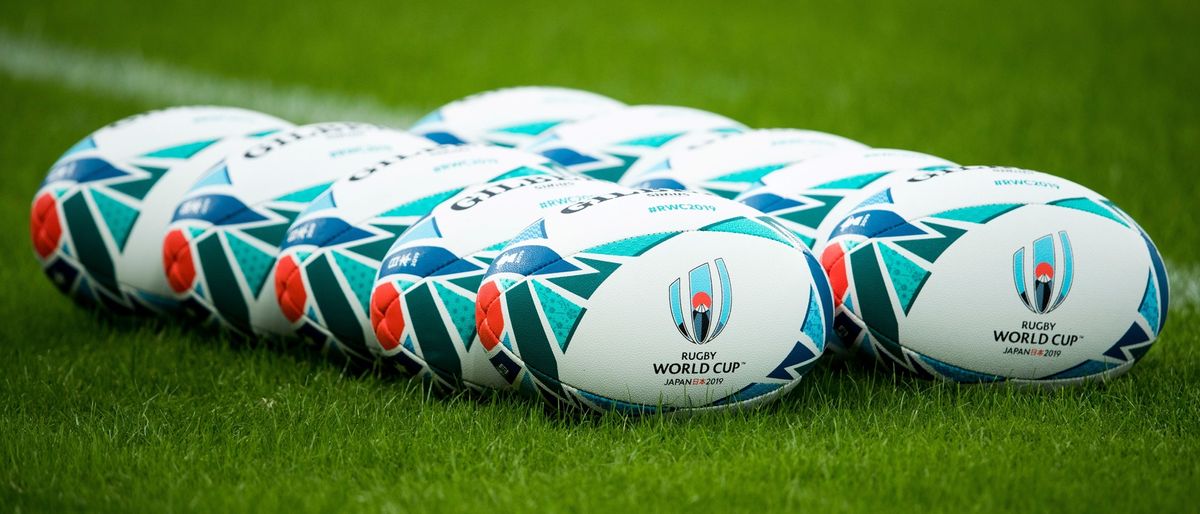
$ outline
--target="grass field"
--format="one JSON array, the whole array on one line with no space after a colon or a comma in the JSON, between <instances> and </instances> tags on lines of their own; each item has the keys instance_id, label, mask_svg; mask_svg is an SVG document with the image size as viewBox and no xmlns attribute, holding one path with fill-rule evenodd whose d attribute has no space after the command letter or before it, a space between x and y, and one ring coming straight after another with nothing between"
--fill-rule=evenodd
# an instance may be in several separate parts
<instances>
[{"instance_id":1,"label":"grass field","mask_svg":"<svg viewBox=\"0 0 1200 514\"><path fill-rule=\"evenodd\" d=\"M0 151L4 165L0 202L0 430L0 509L24 512L168 512L488 511L501 512L621 511L962 512L1031 511L1194 512L1200 502L1200 232L1195 229L1195 203L1200 197L1200 4L1193 2L900 2L788 3L759 1L663 4L620 0L572 6L521 1L498 4L453 0L423 6L371 0L313 4L210 2L101 2L8 0L0 4ZM874 145L927 151L966 164L1012 164L1066 175L1107 195L1144 225L1169 261L1175 302L1161 341L1129 375L1107 384L1048 392L932 383L845 366L821 365L785 400L765 410L685 419L561 418L518 400L431 399L412 384L371 376L353 376L300 353L241 346L170 324L110 319L76 308L40 274L27 241L29 201L52 160L81 136L121 116L173 103L233 102L305 121L344 115L407 121L453 98L498 86L544 83L586 88L632 103L679 103L720 112L754 126L789 126L830 131Z\"/></svg>"}]
</instances>

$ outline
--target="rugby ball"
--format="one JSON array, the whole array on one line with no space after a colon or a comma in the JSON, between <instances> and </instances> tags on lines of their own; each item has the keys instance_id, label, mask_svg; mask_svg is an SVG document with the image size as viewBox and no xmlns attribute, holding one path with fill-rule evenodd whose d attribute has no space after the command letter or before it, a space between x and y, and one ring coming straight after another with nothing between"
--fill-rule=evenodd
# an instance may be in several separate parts
<instances>
[{"instance_id":1,"label":"rugby ball","mask_svg":"<svg viewBox=\"0 0 1200 514\"><path fill-rule=\"evenodd\" d=\"M565 172L538 155L500 147L480 145L443 145L416 153L384 159L361 168L334 183L298 216L287 232L274 266L274 301L294 331L321 346L358 360L373 360L380 351L370 319L371 292L381 260L397 238L438 205L468 186L498 178ZM428 225L406 232L418 235L437 228ZM416 368L398 356L396 365L409 370ZM472 309L466 308L468 320Z\"/></svg>"},{"instance_id":2,"label":"rugby ball","mask_svg":"<svg viewBox=\"0 0 1200 514\"><path fill-rule=\"evenodd\" d=\"M754 405L774 399L793 388L822 352L833 308L828 285L816 259L769 218L736 202L700 192L640 189L621 189L561 208L523 230L492 260L476 299L477 330L485 350L506 382L559 406L638 413L705 410Z\"/></svg>"},{"instance_id":3,"label":"rugby ball","mask_svg":"<svg viewBox=\"0 0 1200 514\"><path fill-rule=\"evenodd\" d=\"M614 110L572 123L565 123L555 127L523 148L547 156L572 171L603 180L618 182L630 166L640 158L682 136L692 132L722 133L743 131L747 128L740 123L720 115L696 109L673 106L639 105Z\"/></svg>"},{"instance_id":4,"label":"rugby ball","mask_svg":"<svg viewBox=\"0 0 1200 514\"><path fill-rule=\"evenodd\" d=\"M594 93L561 87L529 86L493 90L466 97L443 106L422 118L411 128L412 132L444 144L484 143L512 147L527 143L557 125L586 118L623 107L621 102Z\"/></svg>"},{"instance_id":5,"label":"rugby ball","mask_svg":"<svg viewBox=\"0 0 1200 514\"><path fill-rule=\"evenodd\" d=\"M291 127L290 123L262 113L230 107L190 106L145 112L114 122L83 138L55 162L34 198L30 226L34 249L45 273L62 292L83 303L123 312L172 312L176 305L164 275L158 249L175 206L202 171L216 161L233 141L260 136Z\"/></svg>"},{"instance_id":6,"label":"rugby ball","mask_svg":"<svg viewBox=\"0 0 1200 514\"><path fill-rule=\"evenodd\" d=\"M759 129L738 133L716 134L696 143L684 146L672 144L649 154L634 163L620 182L633 187L681 189L691 188L710 192L726 198L732 198L766 175L789 165L840 149L866 149L865 145L843 137L817 131L790 129Z\"/></svg>"},{"instance_id":7,"label":"rugby ball","mask_svg":"<svg viewBox=\"0 0 1200 514\"><path fill-rule=\"evenodd\" d=\"M443 390L500 388L508 384L491 363L476 334L474 315L476 292L485 271L502 246L513 236L546 213L558 210L570 204L619 189L613 183L591 180L573 173L533 167L543 172L502 178L467 188L443 202L427 216L403 234L390 249L376 278L371 300L370 318L381 353L386 360L417 367L406 370Z\"/></svg>"},{"instance_id":8,"label":"rugby ball","mask_svg":"<svg viewBox=\"0 0 1200 514\"><path fill-rule=\"evenodd\" d=\"M1019 383L1066 384L1114 377L1130 369L1149 349L1163 327L1168 309L1168 281L1161 257L1148 236L1133 220L1102 196L1073 182L1043 173L1011 168L968 168L915 177L879 192L840 221L820 257L829 276L838 308L836 329L847 345L888 364L924 376L969 383L1010 381Z\"/></svg>"},{"instance_id":9,"label":"rugby ball","mask_svg":"<svg viewBox=\"0 0 1200 514\"><path fill-rule=\"evenodd\" d=\"M257 140L249 140L227 153L197 181L175 207L172 221L161 244L163 268L170 288L184 304L188 313L203 320L215 321L236 333L289 335L292 326L278 308L273 281L268 279L288 227L309 202L318 197L334 181L375 162L434 146L429 140L407 133L364 123L336 122L301 126Z\"/></svg>"},{"instance_id":10,"label":"rugby ball","mask_svg":"<svg viewBox=\"0 0 1200 514\"><path fill-rule=\"evenodd\" d=\"M944 159L922 153L900 150L860 148L835 151L791 165L765 175L735 199L766 213L778 217L783 224L812 249L822 245L835 224L859 203L878 191L905 181L912 176L936 172L958 166Z\"/></svg>"}]
</instances>

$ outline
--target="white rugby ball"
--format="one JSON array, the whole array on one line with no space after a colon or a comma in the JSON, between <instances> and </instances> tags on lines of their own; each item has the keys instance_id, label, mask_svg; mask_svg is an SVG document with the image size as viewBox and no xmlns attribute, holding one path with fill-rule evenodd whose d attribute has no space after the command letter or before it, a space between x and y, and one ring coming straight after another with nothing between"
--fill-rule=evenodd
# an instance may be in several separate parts
<instances>
[{"instance_id":1,"label":"white rugby ball","mask_svg":"<svg viewBox=\"0 0 1200 514\"><path fill-rule=\"evenodd\" d=\"M722 133L743 131L747 128L740 123L720 115L692 108L672 106L640 105L614 110L582 120L557 126L523 148L547 156L572 171L603 180L618 182L630 166L640 158L680 137L692 132Z\"/></svg>"},{"instance_id":2,"label":"white rugby ball","mask_svg":"<svg viewBox=\"0 0 1200 514\"><path fill-rule=\"evenodd\" d=\"M159 247L174 208L189 186L224 153L232 141L240 141L242 136L257 137L291 127L290 123L262 113L233 107L186 106L146 112L114 122L85 137L57 160L35 196L30 228L36 254L45 272L62 291L79 301L119 311L173 311L176 305L163 273Z\"/></svg>"},{"instance_id":3,"label":"white rugby ball","mask_svg":"<svg viewBox=\"0 0 1200 514\"><path fill-rule=\"evenodd\" d=\"M578 120L623 107L623 103L595 93L561 87L528 86L493 90L469 96L447 104L420 119L410 130L441 144L485 143L513 147L529 142L559 124Z\"/></svg>"},{"instance_id":4,"label":"white rugby ball","mask_svg":"<svg viewBox=\"0 0 1200 514\"><path fill-rule=\"evenodd\" d=\"M835 151L785 167L764 176L735 199L766 213L778 217L783 224L812 249L822 246L835 224L859 203L878 191L904 181L913 176L935 172L958 166L953 162L927 154L902 150L861 148Z\"/></svg>"},{"instance_id":5,"label":"white rugby ball","mask_svg":"<svg viewBox=\"0 0 1200 514\"><path fill-rule=\"evenodd\" d=\"M397 238L435 207L468 186L501 177L564 173L541 156L497 146L473 145L444 145L405 156L385 159L362 168L336 182L304 210L290 226L274 266L274 292L280 311L298 334L322 346L358 360L372 360L381 353L370 319L371 292L381 261ZM398 367L415 372L418 366L400 356L393 359Z\"/></svg>"},{"instance_id":6,"label":"white rugby ball","mask_svg":"<svg viewBox=\"0 0 1200 514\"><path fill-rule=\"evenodd\" d=\"M1067 180L1035 171L987 167L954 169L918 177L881 191L843 219L820 254L839 307L835 324L838 333L850 347L918 375L962 382L1018 382L1044 384L1066 384L1116 376L1128 370L1148 351L1162 329L1168 308L1168 282L1159 251L1135 222L1101 195Z\"/></svg>"},{"instance_id":7,"label":"white rugby ball","mask_svg":"<svg viewBox=\"0 0 1200 514\"><path fill-rule=\"evenodd\" d=\"M442 203L399 238L388 252L376 278L371 300L371 319L380 351L387 360L404 364L415 363L418 367L407 371L444 389L452 390L467 387L475 389L504 387L508 382L488 360L488 355L476 335L475 298L484 272L501 247L513 236L543 215L580 201L621 188L611 183L594 180L570 172L547 169L542 173L508 177L469 187Z\"/></svg>"},{"instance_id":8,"label":"white rugby ball","mask_svg":"<svg viewBox=\"0 0 1200 514\"><path fill-rule=\"evenodd\" d=\"M178 204L161 247L165 274L172 291L184 302L188 312L200 318L214 320L240 334L291 334L291 326L279 309L270 272L289 225L306 205L322 193L333 181L380 160L415 152L434 145L431 141L411 134L364 123L335 122L305 125L257 140L249 140L228 153L196 182Z\"/></svg>"},{"instance_id":9,"label":"white rugby ball","mask_svg":"<svg viewBox=\"0 0 1200 514\"><path fill-rule=\"evenodd\" d=\"M640 159L633 164L620 182L632 187L683 189L695 189L709 192L731 199L768 174L789 165L842 149L867 149L866 145L843 137L818 131L791 129L758 129L739 133L719 134L690 145L669 145Z\"/></svg>"},{"instance_id":10,"label":"white rugby ball","mask_svg":"<svg viewBox=\"0 0 1200 514\"><path fill-rule=\"evenodd\" d=\"M523 230L492 262L477 296L477 330L491 361L509 382L556 405L639 413L717 409L756 404L776 398L791 389L822 353L832 310L827 282L813 255L768 218L743 205L708 194L688 191L623 189L562 208Z\"/></svg>"}]
</instances>

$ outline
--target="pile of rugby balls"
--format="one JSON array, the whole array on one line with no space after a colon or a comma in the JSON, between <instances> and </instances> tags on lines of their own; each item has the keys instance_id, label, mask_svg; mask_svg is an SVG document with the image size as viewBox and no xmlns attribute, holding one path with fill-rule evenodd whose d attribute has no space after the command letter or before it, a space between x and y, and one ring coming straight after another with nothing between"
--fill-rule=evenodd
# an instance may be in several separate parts
<instances>
[{"instance_id":1,"label":"pile of rugby balls","mask_svg":"<svg viewBox=\"0 0 1200 514\"><path fill-rule=\"evenodd\" d=\"M964 166L928 154L876 148L823 132L789 129L751 129L724 116L685 107L626 105L596 94L560 88L524 87L483 93L445 105L405 131L352 121L295 125L267 114L227 107L181 107L143 113L100 128L60 156L35 196L30 224L35 254L59 290L81 303L113 311L174 316L215 324L244 337L304 341L349 363L386 363L443 391L515 389L560 406L639 413L717 409L762 403L787 393L825 352L860 356L923 376L962 382L1073 383L1121 375L1144 355L1164 327L1169 285L1159 252L1134 220L1096 192L1053 175L1013 168Z\"/></svg>"}]
</instances>

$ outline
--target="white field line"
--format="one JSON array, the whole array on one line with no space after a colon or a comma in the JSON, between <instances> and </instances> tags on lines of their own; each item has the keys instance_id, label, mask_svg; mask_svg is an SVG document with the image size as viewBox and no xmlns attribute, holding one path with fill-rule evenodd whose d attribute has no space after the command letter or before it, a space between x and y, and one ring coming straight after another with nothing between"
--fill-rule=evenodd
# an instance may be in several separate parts
<instances>
[{"instance_id":1,"label":"white field line","mask_svg":"<svg viewBox=\"0 0 1200 514\"><path fill-rule=\"evenodd\" d=\"M385 105L370 97L337 95L317 92L301 86L275 84L264 81L249 81L215 76L149 60L135 54L106 53L67 48L35 38L15 35L0 29L0 72L19 79L46 82L105 96L169 105L182 104L217 104L246 107L277 115L296 122L344 120L367 121L401 127L410 126L421 113L413 109ZM1167 266L1171 286L1172 310L1183 311L1200 306L1200 265L1170 262Z\"/></svg>"},{"instance_id":2,"label":"white field line","mask_svg":"<svg viewBox=\"0 0 1200 514\"><path fill-rule=\"evenodd\" d=\"M109 53L69 48L42 40L0 30L0 72L18 79L52 83L74 89L105 96L167 105L190 104L212 104L245 107L276 115L295 122L334 121L365 121L406 128L421 114L413 109L384 105L372 97L336 95L318 92L301 86L275 84L267 81L241 80L216 76L146 59L136 54Z\"/></svg>"}]
</instances>

